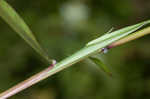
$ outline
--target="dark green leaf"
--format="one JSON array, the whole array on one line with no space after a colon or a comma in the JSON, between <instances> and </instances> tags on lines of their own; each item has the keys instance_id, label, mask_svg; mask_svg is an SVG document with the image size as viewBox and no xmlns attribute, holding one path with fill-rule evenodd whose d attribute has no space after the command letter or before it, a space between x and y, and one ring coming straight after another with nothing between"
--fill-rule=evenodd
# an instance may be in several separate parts
<instances>
[{"instance_id":1,"label":"dark green leaf","mask_svg":"<svg viewBox=\"0 0 150 99\"><path fill-rule=\"evenodd\" d=\"M105 64L98 58L94 57L90 57L88 58L92 61L97 65L105 72L111 76L112 76L112 74Z\"/></svg>"}]
</instances>

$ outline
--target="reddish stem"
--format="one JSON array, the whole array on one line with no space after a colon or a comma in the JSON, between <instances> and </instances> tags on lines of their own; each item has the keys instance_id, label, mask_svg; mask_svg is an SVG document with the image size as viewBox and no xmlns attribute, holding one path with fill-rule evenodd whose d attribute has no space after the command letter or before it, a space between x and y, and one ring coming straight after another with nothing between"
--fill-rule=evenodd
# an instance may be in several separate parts
<instances>
[{"instance_id":1,"label":"reddish stem","mask_svg":"<svg viewBox=\"0 0 150 99\"><path fill-rule=\"evenodd\" d=\"M46 77L47 77L47 75L48 71L49 71L53 68L55 64L51 64L49 67L42 71L38 73L24 81L11 88L4 92L0 94L0 99L5 99L16 94L17 93L29 87L38 82L42 80Z\"/></svg>"}]
</instances>

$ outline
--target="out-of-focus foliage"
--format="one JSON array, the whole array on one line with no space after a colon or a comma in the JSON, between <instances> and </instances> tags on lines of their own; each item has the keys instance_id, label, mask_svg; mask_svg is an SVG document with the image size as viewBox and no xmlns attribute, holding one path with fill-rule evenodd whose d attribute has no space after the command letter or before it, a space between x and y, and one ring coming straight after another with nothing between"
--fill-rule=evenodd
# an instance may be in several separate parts
<instances>
[{"instance_id":1,"label":"out-of-focus foliage","mask_svg":"<svg viewBox=\"0 0 150 99\"><path fill-rule=\"evenodd\" d=\"M89 41L97 37L107 31L112 27L118 29L127 25L134 24L150 18L150 11L149 13L150 5L150 0L52 0L7 0L9 4L11 4L22 17L30 27L40 42L47 50L50 56L59 61L68 56L82 47ZM146 99L150 98L150 67L149 69L150 61L150 44L149 46L150 39L150 35L111 50L106 54L100 55L103 60L111 69L113 75L112 79L98 69L94 64L87 60L85 60L63 71L16 95L9 99L84 99L82 98L91 99ZM36 53L17 35L14 32L1 18L0 21L0 80L0 92L5 90L36 73L45 68L47 65L41 61L41 57Z\"/></svg>"}]
</instances>

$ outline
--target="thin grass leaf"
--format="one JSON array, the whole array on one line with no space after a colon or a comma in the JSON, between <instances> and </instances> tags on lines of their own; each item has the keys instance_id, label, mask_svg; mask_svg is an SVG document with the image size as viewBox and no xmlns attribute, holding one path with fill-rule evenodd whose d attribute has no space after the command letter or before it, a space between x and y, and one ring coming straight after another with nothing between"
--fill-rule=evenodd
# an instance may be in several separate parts
<instances>
[{"instance_id":1,"label":"thin grass leaf","mask_svg":"<svg viewBox=\"0 0 150 99\"><path fill-rule=\"evenodd\" d=\"M23 20L17 13L6 1L2 0L0 0L0 15L4 21L5 20L10 26L10 27L14 29L26 42L35 50L43 57L49 62L51 62L51 61L48 56L48 55L39 44L38 42L29 28Z\"/></svg>"},{"instance_id":2,"label":"thin grass leaf","mask_svg":"<svg viewBox=\"0 0 150 99\"><path fill-rule=\"evenodd\" d=\"M116 31L109 33L106 34L102 36L87 43L86 46L88 46L98 43L102 42L108 39L113 38L119 35L126 33L127 35L131 33L136 31L145 25L149 24L150 22L150 20L146 21L145 21L138 24L126 27L122 29L120 29Z\"/></svg>"},{"instance_id":3,"label":"thin grass leaf","mask_svg":"<svg viewBox=\"0 0 150 99\"><path fill-rule=\"evenodd\" d=\"M89 57L89 59L93 62L99 67L106 73L110 76L112 76L112 74L109 69L99 58L93 57Z\"/></svg>"},{"instance_id":4,"label":"thin grass leaf","mask_svg":"<svg viewBox=\"0 0 150 99\"><path fill-rule=\"evenodd\" d=\"M104 48L108 46L114 42L123 38L134 32L140 28L144 25L148 24L149 22L150 24L150 20L146 21L145 21L135 25L129 26L119 30L115 31L110 34L109 33L106 37L107 39L100 41L97 43L93 44L89 46L86 46L80 50L70 56L66 58L60 62L57 63L55 67L56 68L53 68L50 72L50 73L55 72L57 72L62 69L66 68L71 65L77 62L86 58L87 58L92 55L101 52L99 51L103 49L101 48ZM121 32L117 33L118 34L114 36L114 35L111 34L118 32L119 31Z\"/></svg>"}]
</instances>

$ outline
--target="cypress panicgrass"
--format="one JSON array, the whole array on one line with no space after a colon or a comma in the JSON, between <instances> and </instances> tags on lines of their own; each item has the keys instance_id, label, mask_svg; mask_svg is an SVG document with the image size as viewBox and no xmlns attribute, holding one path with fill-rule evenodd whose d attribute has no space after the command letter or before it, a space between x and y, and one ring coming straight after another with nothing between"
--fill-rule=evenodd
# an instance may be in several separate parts
<instances>
[{"instance_id":1,"label":"cypress panicgrass","mask_svg":"<svg viewBox=\"0 0 150 99\"><path fill-rule=\"evenodd\" d=\"M79 62L84 59L89 58L96 64L99 65L102 70L108 74L111 75L111 73L107 67L98 59L93 57L93 55L98 53L101 52L106 52L107 50L112 48L126 43L148 34L150 33L150 27L148 27L148 25L150 22L150 20L139 23L135 25L129 26L119 30L112 32L106 34L96 39L91 41L85 45L86 46L72 55L57 63L56 62L55 60L49 58L48 54L44 51L29 28L25 23L23 20L17 13L6 1L2 0L0 0L0 15L4 21L9 24L12 29L13 29L37 52L51 65L42 71L36 74L24 81L7 90L0 94L0 99L5 99L29 87L55 74L56 73L61 71L70 66L71 66L76 63ZM143 26L145 26L147 27L143 29Z\"/></svg>"}]
</instances>

